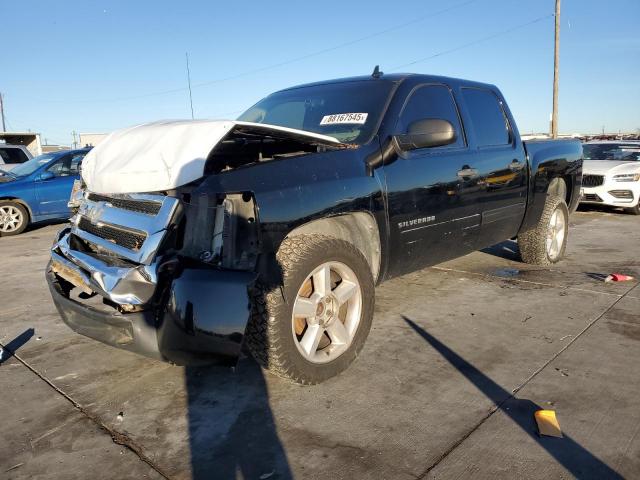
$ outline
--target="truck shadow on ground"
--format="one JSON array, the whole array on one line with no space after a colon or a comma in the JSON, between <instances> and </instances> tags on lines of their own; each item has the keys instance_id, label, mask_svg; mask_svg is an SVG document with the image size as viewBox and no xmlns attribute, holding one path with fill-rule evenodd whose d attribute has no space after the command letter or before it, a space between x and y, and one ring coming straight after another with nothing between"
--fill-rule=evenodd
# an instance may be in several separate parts
<instances>
[{"instance_id":1,"label":"truck shadow on ground","mask_svg":"<svg viewBox=\"0 0 640 480\"><path fill-rule=\"evenodd\" d=\"M571 438L565 434L563 438L542 437L537 434L534 416L535 411L543 409L532 401L515 397L460 356L411 320L403 315L405 322L446 360L454 367L481 392L497 406L495 407L508 417L561 465L575 477L583 479L622 479L624 478Z\"/></svg>"},{"instance_id":2,"label":"truck shadow on ground","mask_svg":"<svg viewBox=\"0 0 640 480\"><path fill-rule=\"evenodd\" d=\"M269 395L262 370L253 359L245 358L240 361L235 372L229 369L205 367L187 367L186 372L186 384L188 396L188 422L191 457L192 478L196 480L213 479L291 479L292 476L286 454L277 432L269 402Z\"/></svg>"},{"instance_id":3,"label":"truck shadow on ground","mask_svg":"<svg viewBox=\"0 0 640 480\"><path fill-rule=\"evenodd\" d=\"M506 240L495 245L482 249L481 252L485 253L501 258L517 262L521 262L520 251L516 240Z\"/></svg>"},{"instance_id":4,"label":"truck shadow on ground","mask_svg":"<svg viewBox=\"0 0 640 480\"><path fill-rule=\"evenodd\" d=\"M0 343L0 365L11 357L15 355L16 351L29 341L33 336L35 332L33 328L29 328L9 342L5 344Z\"/></svg>"}]
</instances>

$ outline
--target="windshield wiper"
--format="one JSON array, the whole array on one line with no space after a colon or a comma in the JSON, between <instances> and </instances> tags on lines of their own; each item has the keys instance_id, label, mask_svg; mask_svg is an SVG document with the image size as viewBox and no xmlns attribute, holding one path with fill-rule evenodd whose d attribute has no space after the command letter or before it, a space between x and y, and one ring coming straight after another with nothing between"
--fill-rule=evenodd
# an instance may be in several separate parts
<instances>
[{"instance_id":1,"label":"windshield wiper","mask_svg":"<svg viewBox=\"0 0 640 480\"><path fill-rule=\"evenodd\" d=\"M16 175L10 171L5 170L1 169L0 168L0 173L5 174L14 178L17 178L17 175Z\"/></svg>"}]
</instances>

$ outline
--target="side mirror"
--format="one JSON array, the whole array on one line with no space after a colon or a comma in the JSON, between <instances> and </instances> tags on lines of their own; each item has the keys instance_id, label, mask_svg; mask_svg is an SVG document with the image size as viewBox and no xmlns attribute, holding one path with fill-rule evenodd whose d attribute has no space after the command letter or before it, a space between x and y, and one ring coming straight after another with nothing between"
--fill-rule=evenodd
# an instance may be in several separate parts
<instances>
[{"instance_id":1,"label":"side mirror","mask_svg":"<svg viewBox=\"0 0 640 480\"><path fill-rule=\"evenodd\" d=\"M449 121L441 119L423 119L410 123L407 134L396 135L395 137L399 146L402 150L407 151L423 148L437 147L451 144L455 142L457 137L454 127Z\"/></svg>"},{"instance_id":2,"label":"side mirror","mask_svg":"<svg viewBox=\"0 0 640 480\"><path fill-rule=\"evenodd\" d=\"M42 181L46 181L54 178L55 176L53 172L47 171L43 171L38 178L38 180Z\"/></svg>"}]
</instances>

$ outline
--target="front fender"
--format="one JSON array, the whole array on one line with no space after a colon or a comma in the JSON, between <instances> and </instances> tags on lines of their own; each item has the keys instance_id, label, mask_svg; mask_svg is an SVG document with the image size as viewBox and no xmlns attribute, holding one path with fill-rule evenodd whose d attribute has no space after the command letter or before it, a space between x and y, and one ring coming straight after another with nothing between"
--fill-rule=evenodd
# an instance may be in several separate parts
<instances>
[{"instance_id":1,"label":"front fender","mask_svg":"<svg viewBox=\"0 0 640 480\"><path fill-rule=\"evenodd\" d=\"M196 266L183 269L173 280L169 288L166 306L160 319L157 331L158 345L163 357L177 364L203 364L215 362L234 363L239 356L245 330L249 320L251 305L249 290L255 281L256 273L220 270L204 266Z\"/></svg>"}]
</instances>

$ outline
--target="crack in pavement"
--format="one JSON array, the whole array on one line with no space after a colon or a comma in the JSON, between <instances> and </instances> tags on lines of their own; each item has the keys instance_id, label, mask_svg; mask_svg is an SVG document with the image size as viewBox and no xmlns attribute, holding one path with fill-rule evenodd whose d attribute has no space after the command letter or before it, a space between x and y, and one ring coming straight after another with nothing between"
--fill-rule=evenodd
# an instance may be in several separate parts
<instances>
[{"instance_id":1,"label":"crack in pavement","mask_svg":"<svg viewBox=\"0 0 640 480\"><path fill-rule=\"evenodd\" d=\"M143 448L134 441L131 437L108 426L96 415L87 410L69 395L58 387L47 377L14 352L7 349L13 357L34 374L70 403L84 416L90 420L102 430L110 436L113 442L126 448L136 455L139 459L147 464L162 477L168 480L172 478L159 466L143 452ZM6 348L7 347L0 342L0 347Z\"/></svg>"},{"instance_id":2,"label":"crack in pavement","mask_svg":"<svg viewBox=\"0 0 640 480\"><path fill-rule=\"evenodd\" d=\"M570 342L553 355L537 369L526 379L522 383L512 390L512 393L500 402L492 407L487 414L468 431L457 440L447 449L416 478L423 479L439 464L445 459L488 420L494 413L501 409L504 404L516 396L516 394L529 383L573 344L594 325L601 319L639 285L634 285L612 303L601 313L586 325L580 333L573 338Z\"/></svg>"}]
</instances>

